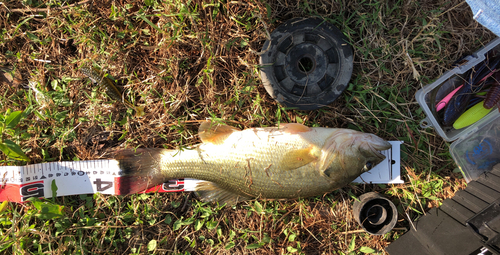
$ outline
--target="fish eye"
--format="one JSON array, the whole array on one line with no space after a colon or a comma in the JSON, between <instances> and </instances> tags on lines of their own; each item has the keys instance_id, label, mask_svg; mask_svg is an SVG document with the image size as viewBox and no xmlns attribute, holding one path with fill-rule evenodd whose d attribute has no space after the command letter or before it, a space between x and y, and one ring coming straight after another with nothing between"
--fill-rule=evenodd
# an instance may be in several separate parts
<instances>
[{"instance_id":1,"label":"fish eye","mask_svg":"<svg viewBox=\"0 0 500 255\"><path fill-rule=\"evenodd\" d=\"M374 166L375 165L371 162L369 161L365 164L364 169L366 171L367 171L371 170Z\"/></svg>"}]
</instances>

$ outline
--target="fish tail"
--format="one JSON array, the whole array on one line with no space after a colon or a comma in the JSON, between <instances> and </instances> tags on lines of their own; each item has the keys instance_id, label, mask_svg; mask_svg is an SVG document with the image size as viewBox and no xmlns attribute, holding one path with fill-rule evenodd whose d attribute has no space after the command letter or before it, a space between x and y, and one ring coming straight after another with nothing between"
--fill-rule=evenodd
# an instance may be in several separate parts
<instances>
[{"instance_id":1,"label":"fish tail","mask_svg":"<svg viewBox=\"0 0 500 255\"><path fill-rule=\"evenodd\" d=\"M148 189L162 183L167 180L161 170L161 163L162 155L170 150L154 148L151 149L123 150L115 152L114 159L118 161L120 168L122 172L119 185L118 186L119 194L123 195L137 193Z\"/></svg>"}]
</instances>

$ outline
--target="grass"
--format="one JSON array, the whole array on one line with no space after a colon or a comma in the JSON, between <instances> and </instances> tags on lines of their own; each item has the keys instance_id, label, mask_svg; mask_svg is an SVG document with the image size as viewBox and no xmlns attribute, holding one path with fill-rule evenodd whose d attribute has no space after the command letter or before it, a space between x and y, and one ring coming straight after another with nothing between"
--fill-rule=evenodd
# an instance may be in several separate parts
<instances>
[{"instance_id":1,"label":"grass","mask_svg":"<svg viewBox=\"0 0 500 255\"><path fill-rule=\"evenodd\" d=\"M270 254L384 254L384 248L411 227L409 220L414 220L466 185L448 154L448 145L431 130L423 130L417 125L424 115L413 97L416 91L437 78L456 60L473 52L495 37L474 21L465 1L378 1L374 0L334 1L225 1L203 0L179 1L87 1L83 4L63 0L33 1L4 1L0 8L0 69L12 75L11 81L3 80L0 86L0 113L4 116L11 112L23 111L22 119L1 136L19 144L29 158L29 164L62 160L84 160L104 158L112 151L126 147L167 147L188 146L200 142L197 133L198 121L210 118L225 121L241 128L276 125L281 122L296 122L311 126L351 128L373 133L389 140L402 140L402 171L405 185L351 185L323 196L295 201L251 201L231 207L202 203L189 193L120 196L94 195L69 196L23 204L10 204L0 214L0 250L5 254L51 253L58 254ZM289 18L319 16L341 28L355 51L353 76L348 88L336 102L320 110L305 112L283 108L268 96L259 79L258 56L268 33ZM383 236L372 236L363 232L353 218L351 208L355 197L370 191L377 191L389 197L399 209L399 220L396 229ZM145 105L145 117L136 117L134 111L107 96L103 88L95 86L77 70L86 62L91 62L108 74L125 90L126 99L136 105ZM4 165L24 164L0 154L0 163Z\"/></svg>"}]
</instances>

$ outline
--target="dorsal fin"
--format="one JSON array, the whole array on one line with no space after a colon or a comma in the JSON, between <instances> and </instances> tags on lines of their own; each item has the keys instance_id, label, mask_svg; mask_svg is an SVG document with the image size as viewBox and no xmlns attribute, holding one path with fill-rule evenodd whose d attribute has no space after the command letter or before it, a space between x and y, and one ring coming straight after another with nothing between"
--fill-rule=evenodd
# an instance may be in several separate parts
<instances>
[{"instance_id":1,"label":"dorsal fin","mask_svg":"<svg viewBox=\"0 0 500 255\"><path fill-rule=\"evenodd\" d=\"M198 194L203 202L219 202L220 205L227 203L229 205L233 205L237 203L242 201L249 200L250 198L238 195L228 191L220 188L215 183L207 181L203 181L198 183L195 189L197 194Z\"/></svg>"},{"instance_id":2,"label":"dorsal fin","mask_svg":"<svg viewBox=\"0 0 500 255\"><path fill-rule=\"evenodd\" d=\"M302 124L296 123L287 123L283 124L280 124L279 128L284 130L284 131L288 133L295 134L303 132L307 132L311 130L311 128L306 126Z\"/></svg>"},{"instance_id":3,"label":"dorsal fin","mask_svg":"<svg viewBox=\"0 0 500 255\"><path fill-rule=\"evenodd\" d=\"M227 125L221 124L217 124L213 123L210 121L206 121L201 124L199 128L199 135L202 141L205 143L222 144L226 138L234 132L236 131L240 131L239 129Z\"/></svg>"}]
</instances>

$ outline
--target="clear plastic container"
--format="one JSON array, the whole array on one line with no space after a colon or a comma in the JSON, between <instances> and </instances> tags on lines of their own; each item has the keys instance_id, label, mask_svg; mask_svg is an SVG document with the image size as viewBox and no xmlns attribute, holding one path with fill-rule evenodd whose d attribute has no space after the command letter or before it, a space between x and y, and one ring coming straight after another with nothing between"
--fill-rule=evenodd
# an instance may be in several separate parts
<instances>
[{"instance_id":1,"label":"clear plastic container","mask_svg":"<svg viewBox=\"0 0 500 255\"><path fill-rule=\"evenodd\" d=\"M450 145L450 153L462 172L466 181L469 182L478 178L483 172L490 171L494 165L500 163L500 116L497 114L484 117L484 121L476 127L476 130L469 135L458 139Z\"/></svg>"},{"instance_id":2,"label":"clear plastic container","mask_svg":"<svg viewBox=\"0 0 500 255\"><path fill-rule=\"evenodd\" d=\"M450 142L455 141L450 147L450 152L453 158L462 172L467 182L475 179L482 173L491 170L493 166L493 162L500 163L500 140L499 132L495 128L500 128L500 112L495 108L487 115L475 123L467 127L460 129L443 126L440 122L436 112L431 109L435 108L432 104L436 104L436 98L441 98L462 84L466 73L485 59L488 52L493 50L500 51L500 38L496 38L478 51L464 59L460 66L446 72L435 81L416 92L416 99L426 115L426 118L419 123L422 128L433 127L440 136L446 141ZM492 154L487 156L482 155L481 148L490 149Z\"/></svg>"}]
</instances>

